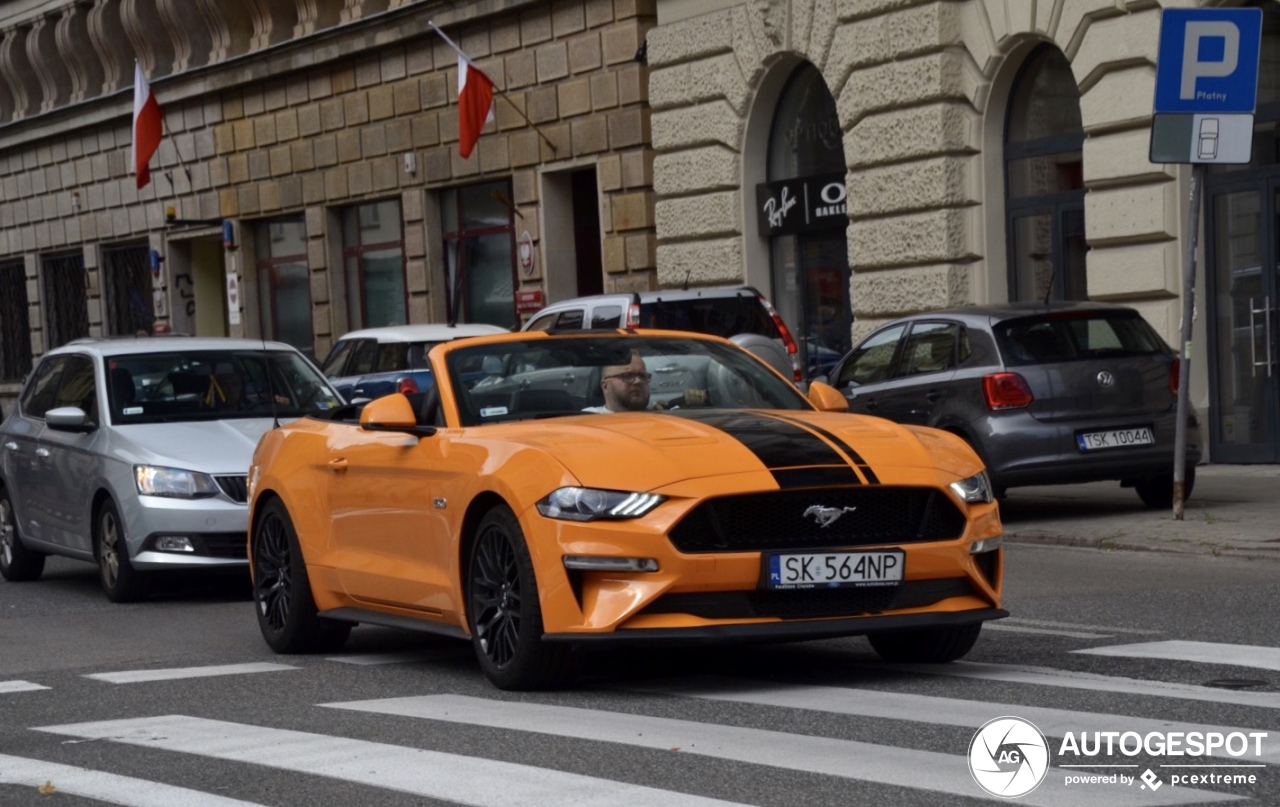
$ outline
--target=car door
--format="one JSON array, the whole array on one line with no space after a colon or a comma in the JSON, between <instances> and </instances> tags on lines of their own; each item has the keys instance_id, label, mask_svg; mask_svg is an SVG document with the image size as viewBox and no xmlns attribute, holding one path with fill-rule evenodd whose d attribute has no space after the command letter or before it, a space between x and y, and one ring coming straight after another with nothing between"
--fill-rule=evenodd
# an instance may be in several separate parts
<instances>
[{"instance_id":1,"label":"car door","mask_svg":"<svg viewBox=\"0 0 1280 807\"><path fill-rule=\"evenodd\" d=\"M893 377L901 347L908 327L906 323L895 323L875 332L854 348L836 368L831 378L831 383L844 394L849 403L849 412L879 415L880 396L885 384Z\"/></svg>"},{"instance_id":2,"label":"car door","mask_svg":"<svg viewBox=\"0 0 1280 807\"><path fill-rule=\"evenodd\" d=\"M448 572L448 534L436 499L439 495L432 481L443 466L442 437L417 437L405 433L364 431L353 425L348 440L330 443L328 493L336 574L348 595L370 604L386 604L431 613L447 610L451 585Z\"/></svg>"},{"instance_id":3,"label":"car door","mask_svg":"<svg viewBox=\"0 0 1280 807\"><path fill-rule=\"evenodd\" d=\"M38 438L39 450L45 451L40 472L46 484L48 528L52 542L83 552L91 551L91 499L94 479L99 478L98 461L101 432L96 428L75 431L47 426ZM96 375L98 362L88 354L67 355L52 408L77 407L84 411L92 423L99 424L103 408L99 404L100 385Z\"/></svg>"},{"instance_id":4,"label":"car door","mask_svg":"<svg viewBox=\"0 0 1280 807\"><path fill-rule=\"evenodd\" d=\"M36 366L21 395L14 417L10 421L2 444L4 476L14 509L16 521L25 539L51 542L46 512L50 506L51 494L47 491L48 483L47 449L40 447L39 438L46 427L44 415L55 404L57 388L67 357L62 354L45 358Z\"/></svg>"},{"instance_id":5,"label":"car door","mask_svg":"<svg viewBox=\"0 0 1280 807\"><path fill-rule=\"evenodd\" d=\"M882 384L877 395L876 414L899 423L926 425L932 425L936 422L935 413L945 406L957 365L957 354L960 343L961 327L958 322L937 320L919 320L912 323L903 341L896 368L891 378Z\"/></svg>"}]
</instances>

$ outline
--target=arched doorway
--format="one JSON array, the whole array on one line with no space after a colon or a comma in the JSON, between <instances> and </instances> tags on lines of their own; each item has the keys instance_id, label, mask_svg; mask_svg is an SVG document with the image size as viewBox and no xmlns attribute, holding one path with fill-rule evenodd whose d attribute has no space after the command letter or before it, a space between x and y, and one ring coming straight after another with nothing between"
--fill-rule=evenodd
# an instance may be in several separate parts
<instances>
[{"instance_id":1,"label":"arched doorway","mask_svg":"<svg viewBox=\"0 0 1280 807\"><path fill-rule=\"evenodd\" d=\"M1031 52L1015 80L1009 100L1004 142L1006 231L1008 242L1008 300L1087 299L1082 148L1084 139L1078 87L1066 57L1053 45L1041 45Z\"/></svg>"},{"instance_id":2,"label":"arched doorway","mask_svg":"<svg viewBox=\"0 0 1280 807\"><path fill-rule=\"evenodd\" d=\"M1206 181L1206 268L1209 303L1210 449L1214 461L1232 463L1280 463L1280 183L1280 7L1270 2L1250 4L1263 9L1263 31L1251 162L1247 165L1209 165Z\"/></svg>"},{"instance_id":3,"label":"arched doorway","mask_svg":"<svg viewBox=\"0 0 1280 807\"><path fill-rule=\"evenodd\" d=\"M769 238L772 288L769 296L796 337L806 378L826 372L851 346L850 272L847 252L846 163L843 150L843 136L835 103L821 73L812 65L804 62L791 73L775 106L768 145L766 182L757 187L760 234Z\"/></svg>"}]
</instances>

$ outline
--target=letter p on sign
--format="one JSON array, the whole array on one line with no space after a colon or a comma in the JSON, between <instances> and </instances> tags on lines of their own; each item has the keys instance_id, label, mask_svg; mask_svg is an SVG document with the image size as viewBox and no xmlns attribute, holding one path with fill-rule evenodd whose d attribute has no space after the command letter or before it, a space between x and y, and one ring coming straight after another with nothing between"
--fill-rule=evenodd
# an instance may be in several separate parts
<instances>
[{"instance_id":1,"label":"letter p on sign","mask_svg":"<svg viewBox=\"0 0 1280 807\"><path fill-rule=\"evenodd\" d=\"M1179 97L1184 100L1196 99L1197 80L1202 77L1220 78L1232 75L1236 70L1239 61L1240 31L1236 24L1224 21L1186 22L1185 29L1180 92ZM1203 55L1202 44L1209 45L1215 38L1222 41L1222 58L1215 60L1201 60Z\"/></svg>"}]
</instances>

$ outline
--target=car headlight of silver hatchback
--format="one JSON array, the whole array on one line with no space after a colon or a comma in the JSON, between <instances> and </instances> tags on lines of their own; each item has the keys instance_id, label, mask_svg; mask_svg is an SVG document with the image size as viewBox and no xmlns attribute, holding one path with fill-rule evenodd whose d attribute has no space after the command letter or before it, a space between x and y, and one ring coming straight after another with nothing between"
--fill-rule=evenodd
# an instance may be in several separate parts
<instances>
[{"instance_id":1,"label":"car headlight of silver hatchback","mask_svg":"<svg viewBox=\"0 0 1280 807\"><path fill-rule=\"evenodd\" d=\"M569 486L557 489L538 502L536 506L541 515L553 518L577 521L591 521L601 519L628 519L641 517L650 511L667 498L658 494L607 490Z\"/></svg>"},{"instance_id":2,"label":"car headlight of silver hatchback","mask_svg":"<svg viewBox=\"0 0 1280 807\"><path fill-rule=\"evenodd\" d=\"M994 497L988 475L984 470L973 476L954 482L950 483L949 487L959 498L968 503L988 503L993 501Z\"/></svg>"},{"instance_id":3,"label":"car headlight of silver hatchback","mask_svg":"<svg viewBox=\"0 0 1280 807\"><path fill-rule=\"evenodd\" d=\"M192 471L163 467L144 465L135 465L134 470L135 482L139 494L162 497L192 499L213 497L219 493L219 487L210 475Z\"/></svg>"}]
</instances>

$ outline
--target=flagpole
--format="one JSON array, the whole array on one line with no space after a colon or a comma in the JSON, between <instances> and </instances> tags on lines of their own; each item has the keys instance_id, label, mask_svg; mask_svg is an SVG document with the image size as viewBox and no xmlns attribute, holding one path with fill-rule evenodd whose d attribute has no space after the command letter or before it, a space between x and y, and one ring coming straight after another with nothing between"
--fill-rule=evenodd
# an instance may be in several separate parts
<instances>
[{"instance_id":1,"label":"flagpole","mask_svg":"<svg viewBox=\"0 0 1280 807\"><path fill-rule=\"evenodd\" d=\"M535 124L529 119L523 110L506 94L505 90L500 90L495 87L494 92L509 104L527 125L546 143L553 153L557 154L557 149L553 141ZM454 49L463 60L478 72L480 70L466 53L432 21L428 21L428 25L450 46Z\"/></svg>"}]
</instances>

